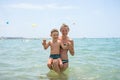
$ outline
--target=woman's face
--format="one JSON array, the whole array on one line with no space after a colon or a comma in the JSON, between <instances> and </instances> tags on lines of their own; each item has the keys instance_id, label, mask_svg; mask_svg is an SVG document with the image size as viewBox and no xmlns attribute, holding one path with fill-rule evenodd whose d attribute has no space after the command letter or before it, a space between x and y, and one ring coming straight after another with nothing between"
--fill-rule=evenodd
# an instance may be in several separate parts
<instances>
[{"instance_id":1,"label":"woman's face","mask_svg":"<svg viewBox=\"0 0 120 80\"><path fill-rule=\"evenodd\" d=\"M67 27L62 27L61 30L62 35L67 36L67 35L69 31Z\"/></svg>"}]
</instances>

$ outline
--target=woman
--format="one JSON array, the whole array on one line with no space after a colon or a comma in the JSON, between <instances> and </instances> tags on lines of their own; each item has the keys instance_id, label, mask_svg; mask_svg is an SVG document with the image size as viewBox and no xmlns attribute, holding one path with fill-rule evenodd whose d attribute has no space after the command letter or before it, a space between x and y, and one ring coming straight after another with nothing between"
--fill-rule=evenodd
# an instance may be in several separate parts
<instances>
[{"instance_id":1,"label":"woman","mask_svg":"<svg viewBox=\"0 0 120 80\"><path fill-rule=\"evenodd\" d=\"M68 25L64 24L63 23L60 29L61 34L62 32L62 36L59 37L59 40L65 45L69 47L66 49L60 48L60 55L63 63L63 67L62 68L58 67L59 66L58 61L53 62L53 65L52 65L54 69L52 70L60 70L57 68L60 68L61 73L62 72L66 70L68 68L69 64L68 61L69 63L68 56L68 50L73 57L74 53L74 41L68 37L69 28Z\"/></svg>"},{"instance_id":2,"label":"woman","mask_svg":"<svg viewBox=\"0 0 120 80\"><path fill-rule=\"evenodd\" d=\"M67 62L69 61L68 58L68 50L73 57L74 53L74 44L73 40L68 37L69 28L68 25L64 24L63 23L60 29L61 34L62 32L62 36L59 37L59 40L65 45L69 44L68 45L68 49L62 49L61 47L60 52L61 58L63 63L63 67L60 69L62 73L64 71L68 68L69 63Z\"/></svg>"}]
</instances>

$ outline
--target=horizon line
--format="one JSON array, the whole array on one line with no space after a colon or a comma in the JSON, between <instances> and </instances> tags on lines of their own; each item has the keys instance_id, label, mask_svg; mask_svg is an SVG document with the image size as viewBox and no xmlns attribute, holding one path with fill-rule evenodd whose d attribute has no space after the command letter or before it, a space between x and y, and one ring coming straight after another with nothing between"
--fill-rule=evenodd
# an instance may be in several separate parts
<instances>
[{"instance_id":1,"label":"horizon line","mask_svg":"<svg viewBox=\"0 0 120 80\"><path fill-rule=\"evenodd\" d=\"M8 36L10 37L5 37L1 36L0 39L38 39L45 38L49 39L51 37L18 37L20 36L16 37L14 37ZM120 38L120 37L72 37L75 38Z\"/></svg>"}]
</instances>

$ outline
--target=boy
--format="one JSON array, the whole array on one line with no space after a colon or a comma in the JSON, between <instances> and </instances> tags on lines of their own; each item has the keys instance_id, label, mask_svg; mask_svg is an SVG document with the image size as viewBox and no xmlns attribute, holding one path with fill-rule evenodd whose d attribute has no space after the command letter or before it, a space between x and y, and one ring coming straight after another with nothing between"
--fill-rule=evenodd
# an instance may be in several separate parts
<instances>
[{"instance_id":1,"label":"boy","mask_svg":"<svg viewBox=\"0 0 120 80\"><path fill-rule=\"evenodd\" d=\"M57 29L52 29L51 31L51 35L50 36L52 37L52 41L51 39L47 44L46 41L47 40L43 40L42 46L43 44L44 49L47 49L50 45L50 58L49 56L47 67L48 65L49 69L54 69L52 67L54 67L54 65L52 66L52 63L55 61L53 60L58 60L59 63L58 63L61 69L63 65L62 62L62 60L61 60L59 52L60 54L60 47L62 47L64 49L68 48L67 47L67 45L65 45L61 44L61 43L58 39L59 33ZM58 73L60 73L60 70L53 70L56 71Z\"/></svg>"}]
</instances>

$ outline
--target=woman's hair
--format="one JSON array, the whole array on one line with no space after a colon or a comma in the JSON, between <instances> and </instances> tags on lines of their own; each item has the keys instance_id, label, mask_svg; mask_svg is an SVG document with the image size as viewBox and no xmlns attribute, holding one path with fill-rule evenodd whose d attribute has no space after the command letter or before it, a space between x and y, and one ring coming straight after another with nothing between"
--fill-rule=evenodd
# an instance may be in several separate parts
<instances>
[{"instance_id":1,"label":"woman's hair","mask_svg":"<svg viewBox=\"0 0 120 80\"><path fill-rule=\"evenodd\" d=\"M68 31L70 30L68 26L69 25L67 25L63 23L60 28L60 32L62 28L65 27L69 30Z\"/></svg>"}]
</instances>

